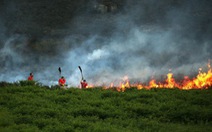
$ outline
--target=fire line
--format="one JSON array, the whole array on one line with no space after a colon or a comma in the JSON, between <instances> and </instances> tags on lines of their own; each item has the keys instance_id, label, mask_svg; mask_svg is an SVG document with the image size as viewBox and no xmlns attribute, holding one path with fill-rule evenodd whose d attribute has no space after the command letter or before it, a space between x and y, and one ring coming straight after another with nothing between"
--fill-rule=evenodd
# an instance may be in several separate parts
<instances>
[{"instance_id":1,"label":"fire line","mask_svg":"<svg viewBox=\"0 0 212 132\"><path fill-rule=\"evenodd\" d=\"M126 91L124 90L134 87L132 88L137 88L138 90L142 89L161 88L167 88L171 89L172 88L176 88L184 90L197 89L207 89L212 86L212 70L210 64L209 62L207 66L208 67L208 71L203 73L202 68L199 68L199 72L197 76L191 79L187 76L186 77L185 75L183 80L179 82L175 81L174 76L173 78L173 73L169 72L167 75L166 79L163 83L159 82L155 82L157 81L155 79L151 79L148 84L149 85L144 85L141 83L131 84L127 76L124 77L123 81L119 83L119 86L115 86L112 82L109 86L104 86L104 89L109 89L114 88L118 91ZM92 88L96 85L91 84L93 85L91 85L86 88Z\"/></svg>"}]
</instances>

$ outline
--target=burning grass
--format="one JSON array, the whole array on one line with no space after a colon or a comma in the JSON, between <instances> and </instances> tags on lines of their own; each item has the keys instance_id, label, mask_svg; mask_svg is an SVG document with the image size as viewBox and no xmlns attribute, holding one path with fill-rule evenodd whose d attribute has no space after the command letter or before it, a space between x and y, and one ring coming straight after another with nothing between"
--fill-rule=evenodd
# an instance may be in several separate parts
<instances>
[{"instance_id":1,"label":"burning grass","mask_svg":"<svg viewBox=\"0 0 212 132\"><path fill-rule=\"evenodd\" d=\"M137 88L130 88L125 90L125 92L118 92L113 89L104 90L103 88L84 89L72 88L66 90L58 89L60 88L50 89L42 86L32 85L13 85L11 84L6 86L0 87L0 102L1 106L0 111L0 127L1 131L14 131L18 130L23 131L212 131L212 102L211 104L212 97L212 91L208 89L200 90L182 90L174 88L172 89L160 88L162 89L154 88L147 90L145 89L137 90Z\"/></svg>"},{"instance_id":2,"label":"burning grass","mask_svg":"<svg viewBox=\"0 0 212 132\"><path fill-rule=\"evenodd\" d=\"M105 86L104 89L115 89L118 91L124 91L127 89L132 88L132 87L140 90L141 89L161 88L167 88L171 89L176 88L185 90L196 89L210 89L212 86L212 69L210 65L210 60L208 64L208 68L207 72L203 72L202 68L199 68L199 71L195 78L194 76L192 79L187 76L184 76L184 79L180 81L177 82L174 77L173 73L171 72L168 73L165 80L161 82L157 82L156 79L151 79L148 84L138 83L131 84L127 76L125 76L122 81L120 81L119 85L114 85L114 83L111 83L110 86ZM93 84L87 87L88 88L92 88L96 85Z\"/></svg>"}]
</instances>

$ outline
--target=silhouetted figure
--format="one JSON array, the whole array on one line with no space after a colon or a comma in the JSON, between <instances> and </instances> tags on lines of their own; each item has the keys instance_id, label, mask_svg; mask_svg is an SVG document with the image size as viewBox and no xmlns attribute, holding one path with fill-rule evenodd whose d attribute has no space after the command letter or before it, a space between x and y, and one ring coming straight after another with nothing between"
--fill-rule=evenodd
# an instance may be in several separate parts
<instances>
[{"instance_id":1,"label":"silhouetted figure","mask_svg":"<svg viewBox=\"0 0 212 132\"><path fill-rule=\"evenodd\" d=\"M33 81L34 80L33 76L33 72L32 74L31 72L28 78L28 81Z\"/></svg>"}]
</instances>

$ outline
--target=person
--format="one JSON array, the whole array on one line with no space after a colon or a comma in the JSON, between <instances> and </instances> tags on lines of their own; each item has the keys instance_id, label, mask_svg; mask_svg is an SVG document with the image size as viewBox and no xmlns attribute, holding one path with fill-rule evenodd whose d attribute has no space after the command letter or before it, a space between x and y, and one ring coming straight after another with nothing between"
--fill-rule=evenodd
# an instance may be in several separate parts
<instances>
[{"instance_id":1,"label":"person","mask_svg":"<svg viewBox=\"0 0 212 132\"><path fill-rule=\"evenodd\" d=\"M29 78L28 76L28 81L33 81L33 73L30 73Z\"/></svg>"},{"instance_id":2,"label":"person","mask_svg":"<svg viewBox=\"0 0 212 132\"><path fill-rule=\"evenodd\" d=\"M61 86L65 86L66 80L63 75L58 81L60 87Z\"/></svg>"},{"instance_id":3,"label":"person","mask_svg":"<svg viewBox=\"0 0 212 132\"><path fill-rule=\"evenodd\" d=\"M86 81L87 80L82 80L81 83L81 88L86 88L88 85Z\"/></svg>"}]
</instances>

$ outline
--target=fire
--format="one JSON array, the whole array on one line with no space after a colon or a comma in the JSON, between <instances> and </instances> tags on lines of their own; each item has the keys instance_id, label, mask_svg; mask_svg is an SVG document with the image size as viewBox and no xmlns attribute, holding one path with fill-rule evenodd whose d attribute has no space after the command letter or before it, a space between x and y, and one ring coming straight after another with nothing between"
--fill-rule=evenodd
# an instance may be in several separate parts
<instances>
[{"instance_id":1,"label":"fire","mask_svg":"<svg viewBox=\"0 0 212 132\"><path fill-rule=\"evenodd\" d=\"M120 84L118 88L116 89L119 91L125 91L126 88L130 88L131 87L130 84L128 77L129 76L124 76L123 81L124 82L120 82Z\"/></svg>"},{"instance_id":2,"label":"fire","mask_svg":"<svg viewBox=\"0 0 212 132\"><path fill-rule=\"evenodd\" d=\"M196 78L195 78L191 80L187 78L187 81L184 81L183 86L182 88L185 89L190 89L194 88L198 89L207 88L210 86L212 86L212 70L209 64L208 65L208 69L210 69L206 72L202 72L202 68L199 68L199 73Z\"/></svg>"},{"instance_id":3,"label":"fire","mask_svg":"<svg viewBox=\"0 0 212 132\"><path fill-rule=\"evenodd\" d=\"M158 88L159 86L160 85L156 84L156 80L152 79L149 83L149 86L146 88Z\"/></svg>"},{"instance_id":4,"label":"fire","mask_svg":"<svg viewBox=\"0 0 212 132\"><path fill-rule=\"evenodd\" d=\"M93 88L95 86L93 84L89 84L84 88L86 89Z\"/></svg>"},{"instance_id":5,"label":"fire","mask_svg":"<svg viewBox=\"0 0 212 132\"><path fill-rule=\"evenodd\" d=\"M122 92L132 87L134 88L141 89L161 88L177 88L185 90L196 89L207 89L212 86L212 71L210 63L208 63L207 68L208 66L208 70L207 72L203 72L203 68L199 68L199 71L197 76L192 79L191 80L188 76L184 76L184 78L182 81L178 82L174 79L174 74L173 74L170 69L169 72L166 77L166 79L162 82L155 82L157 81L153 78L149 81L148 85L145 85L141 83L137 83L131 84L129 80L128 76L124 76L117 87L116 85L115 87L114 83L111 83L108 87L104 87L104 89L107 89L114 88L118 91ZM88 88L91 88L95 86L96 85L89 85Z\"/></svg>"}]
</instances>

